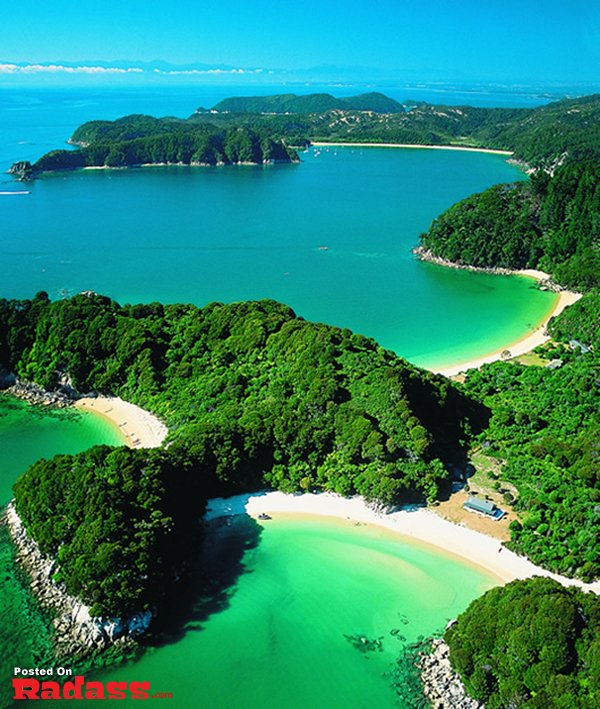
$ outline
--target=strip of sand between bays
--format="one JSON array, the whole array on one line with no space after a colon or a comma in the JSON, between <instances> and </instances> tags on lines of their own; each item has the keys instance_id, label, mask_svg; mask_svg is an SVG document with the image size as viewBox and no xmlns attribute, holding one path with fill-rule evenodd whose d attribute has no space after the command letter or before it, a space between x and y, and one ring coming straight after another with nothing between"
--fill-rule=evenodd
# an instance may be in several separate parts
<instances>
[{"instance_id":1,"label":"strip of sand between bays","mask_svg":"<svg viewBox=\"0 0 600 709\"><path fill-rule=\"evenodd\" d=\"M126 444L132 448L155 448L161 446L168 433L166 425L151 413L118 397L99 396L82 398L75 402L74 406L79 409L92 412L108 420L117 427L123 437Z\"/></svg>"},{"instance_id":2,"label":"strip of sand between bays","mask_svg":"<svg viewBox=\"0 0 600 709\"><path fill-rule=\"evenodd\" d=\"M552 578L566 586L577 586L585 590L600 594L600 580L589 584L550 572L501 546L497 539L444 519L431 510L415 507L387 513L370 508L361 497L345 498L333 493L308 493L293 495L280 492L262 492L254 494L240 495L229 498L217 498L209 500L205 517L207 521L232 515L247 514L257 519L261 514L274 515L285 513L326 516L382 527L403 537L435 547L483 569L504 583L517 579L541 576Z\"/></svg>"}]
</instances>

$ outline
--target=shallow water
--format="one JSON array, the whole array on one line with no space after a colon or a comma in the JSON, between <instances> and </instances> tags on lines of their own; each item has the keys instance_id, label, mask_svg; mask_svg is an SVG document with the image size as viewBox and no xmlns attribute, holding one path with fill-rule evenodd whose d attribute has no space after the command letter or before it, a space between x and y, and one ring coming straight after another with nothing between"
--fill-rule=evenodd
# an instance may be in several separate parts
<instances>
[{"instance_id":1,"label":"shallow water","mask_svg":"<svg viewBox=\"0 0 600 709\"><path fill-rule=\"evenodd\" d=\"M4 505L12 496L12 486L18 474L22 473L32 464L41 458L50 458L59 453L76 453L87 449L96 444L123 445L123 439L118 429L105 419L90 413L73 409L61 409L33 406L7 395L0 395L0 506Z\"/></svg>"},{"instance_id":2,"label":"shallow water","mask_svg":"<svg viewBox=\"0 0 600 709\"><path fill-rule=\"evenodd\" d=\"M303 707L395 707L397 698L392 687L396 659L404 645L440 629L495 582L482 571L423 545L416 545L379 528L324 518L289 515L259 524L246 517L239 517L212 536L208 564L220 562L211 574L226 581L223 591L204 595L200 584L187 609L179 613L178 624L170 620L170 629L179 628L175 638L164 636L137 663L94 676L103 681L151 681L151 692L171 692L178 708L264 707L269 709ZM365 652L353 645L352 638L360 645L362 636L368 641L380 640L381 648Z\"/></svg>"},{"instance_id":3,"label":"shallow water","mask_svg":"<svg viewBox=\"0 0 600 709\"><path fill-rule=\"evenodd\" d=\"M122 445L122 438L118 430L103 418L86 412L29 405L8 395L0 395L0 508L12 497L12 486L19 474L39 458L49 458L58 453L76 453L97 444ZM0 526L0 639L0 707L7 706L13 667L45 667L51 665L51 647L48 624L32 596L23 574L15 565L13 550L6 529Z\"/></svg>"}]
</instances>

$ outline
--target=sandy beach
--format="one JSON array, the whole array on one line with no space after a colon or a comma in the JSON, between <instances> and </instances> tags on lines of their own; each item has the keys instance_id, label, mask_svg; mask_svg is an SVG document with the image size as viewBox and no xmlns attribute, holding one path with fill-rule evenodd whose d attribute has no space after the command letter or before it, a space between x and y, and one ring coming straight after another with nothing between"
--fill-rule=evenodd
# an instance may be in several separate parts
<instances>
[{"instance_id":1,"label":"sandy beach","mask_svg":"<svg viewBox=\"0 0 600 709\"><path fill-rule=\"evenodd\" d=\"M582 296L580 294L569 291L561 291L556 304L551 313L545 318L544 322L533 331L522 338L484 356L440 368L435 368L431 371L448 376L453 376L472 368L479 368L484 364L493 362L502 359L502 354L506 351L510 352L510 358L522 355L547 342L551 339L546 330L548 324L551 318L560 314L565 308L579 300ZM516 272L522 275L530 275L530 273L522 272Z\"/></svg>"},{"instance_id":2,"label":"sandy beach","mask_svg":"<svg viewBox=\"0 0 600 709\"><path fill-rule=\"evenodd\" d=\"M91 411L109 420L118 427L124 438L127 445L133 448L151 448L160 447L168 432L166 425L152 414L135 405L116 397L99 397L95 398L81 398L73 404L80 409Z\"/></svg>"},{"instance_id":3,"label":"sandy beach","mask_svg":"<svg viewBox=\"0 0 600 709\"><path fill-rule=\"evenodd\" d=\"M229 498L217 498L209 501L205 518L209 520L236 514L248 514L256 519L263 512L275 518L277 514L286 513L328 516L383 527L402 536L430 545L477 565L504 582L536 576L550 577L567 586L577 586L587 591L600 592L600 581L588 584L547 571L501 546L498 540L441 518L429 509L419 508L405 509L387 514L373 510L360 497L344 498L332 493L290 495L279 492L264 492L247 495L240 495Z\"/></svg>"},{"instance_id":4,"label":"sandy beach","mask_svg":"<svg viewBox=\"0 0 600 709\"><path fill-rule=\"evenodd\" d=\"M317 147L378 147L391 148L414 149L452 150L459 151L476 152L503 155L509 156L513 155L513 151L506 151L502 150L448 145L429 145L413 144L391 143L371 143L367 142L363 143L343 142L312 142L311 145Z\"/></svg>"}]
</instances>

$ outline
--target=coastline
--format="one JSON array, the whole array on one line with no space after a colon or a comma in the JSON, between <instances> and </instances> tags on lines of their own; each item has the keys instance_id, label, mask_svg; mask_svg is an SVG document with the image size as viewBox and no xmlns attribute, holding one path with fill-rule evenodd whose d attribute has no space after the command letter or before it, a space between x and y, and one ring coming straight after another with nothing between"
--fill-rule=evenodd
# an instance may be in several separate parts
<instances>
[{"instance_id":1,"label":"coastline","mask_svg":"<svg viewBox=\"0 0 600 709\"><path fill-rule=\"evenodd\" d=\"M435 373L447 376L454 376L469 369L479 368L483 365L501 360L505 351L511 352L509 359L522 355L551 340L551 338L547 333L547 327L550 320L561 313L565 308L578 301L583 295L569 291L561 291L551 312L545 316L541 324L537 326L535 330L512 342L486 355L439 368L435 367L430 370ZM515 271L515 275L529 276L528 273Z\"/></svg>"},{"instance_id":2,"label":"coastline","mask_svg":"<svg viewBox=\"0 0 600 709\"><path fill-rule=\"evenodd\" d=\"M426 544L483 569L503 583L535 576L549 577L566 586L576 586L585 591L600 593L600 580L592 583L585 583L575 579L570 579L546 570L501 546L498 540L460 525L448 521L428 509L414 507L387 513L370 508L361 497L346 498L330 493L289 495L281 492L262 492L225 498L216 498L209 500L205 517L207 521L230 515L247 514L255 518L262 514L275 514L287 513L326 516L382 527L410 540Z\"/></svg>"},{"instance_id":3,"label":"coastline","mask_svg":"<svg viewBox=\"0 0 600 709\"><path fill-rule=\"evenodd\" d=\"M552 281L552 276L544 271L533 269L481 268L454 263L436 256L423 247L417 247L412 251L420 261L444 267L503 276L520 276L536 280L540 286L557 294L558 297L552 309L532 331L500 348L481 356L470 359L460 361L440 367L435 366L427 369L435 373L450 377L474 368L479 368L483 365L504 359L503 354L508 351L510 355L505 358L509 359L522 355L551 340L547 332L547 327L550 320L561 313L565 308L580 300L582 294L567 290Z\"/></svg>"},{"instance_id":4,"label":"coastline","mask_svg":"<svg viewBox=\"0 0 600 709\"><path fill-rule=\"evenodd\" d=\"M106 419L119 429L126 445L132 448L155 448L161 446L168 433L166 425L155 416L142 408L116 397L99 396L95 398L85 397L77 400L73 405L77 408L91 412Z\"/></svg>"},{"instance_id":5,"label":"coastline","mask_svg":"<svg viewBox=\"0 0 600 709\"><path fill-rule=\"evenodd\" d=\"M509 156L514 155L513 151L507 151L495 149L469 147L467 146L441 145L417 144L393 143L374 143L366 142L362 143L346 142L324 142L320 141L314 142L311 141L311 146L318 147L382 147L387 148L449 150L485 153Z\"/></svg>"}]
</instances>

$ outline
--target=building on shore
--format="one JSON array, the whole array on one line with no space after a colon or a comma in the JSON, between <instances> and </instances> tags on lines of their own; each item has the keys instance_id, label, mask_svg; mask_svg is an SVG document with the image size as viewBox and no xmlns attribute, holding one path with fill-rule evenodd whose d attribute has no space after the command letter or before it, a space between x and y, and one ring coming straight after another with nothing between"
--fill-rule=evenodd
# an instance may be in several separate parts
<instances>
[{"instance_id":1,"label":"building on shore","mask_svg":"<svg viewBox=\"0 0 600 709\"><path fill-rule=\"evenodd\" d=\"M466 510L484 515L497 521L501 519L505 516L505 512L499 508L492 502L478 498L470 495L469 498L463 506Z\"/></svg>"}]
</instances>

